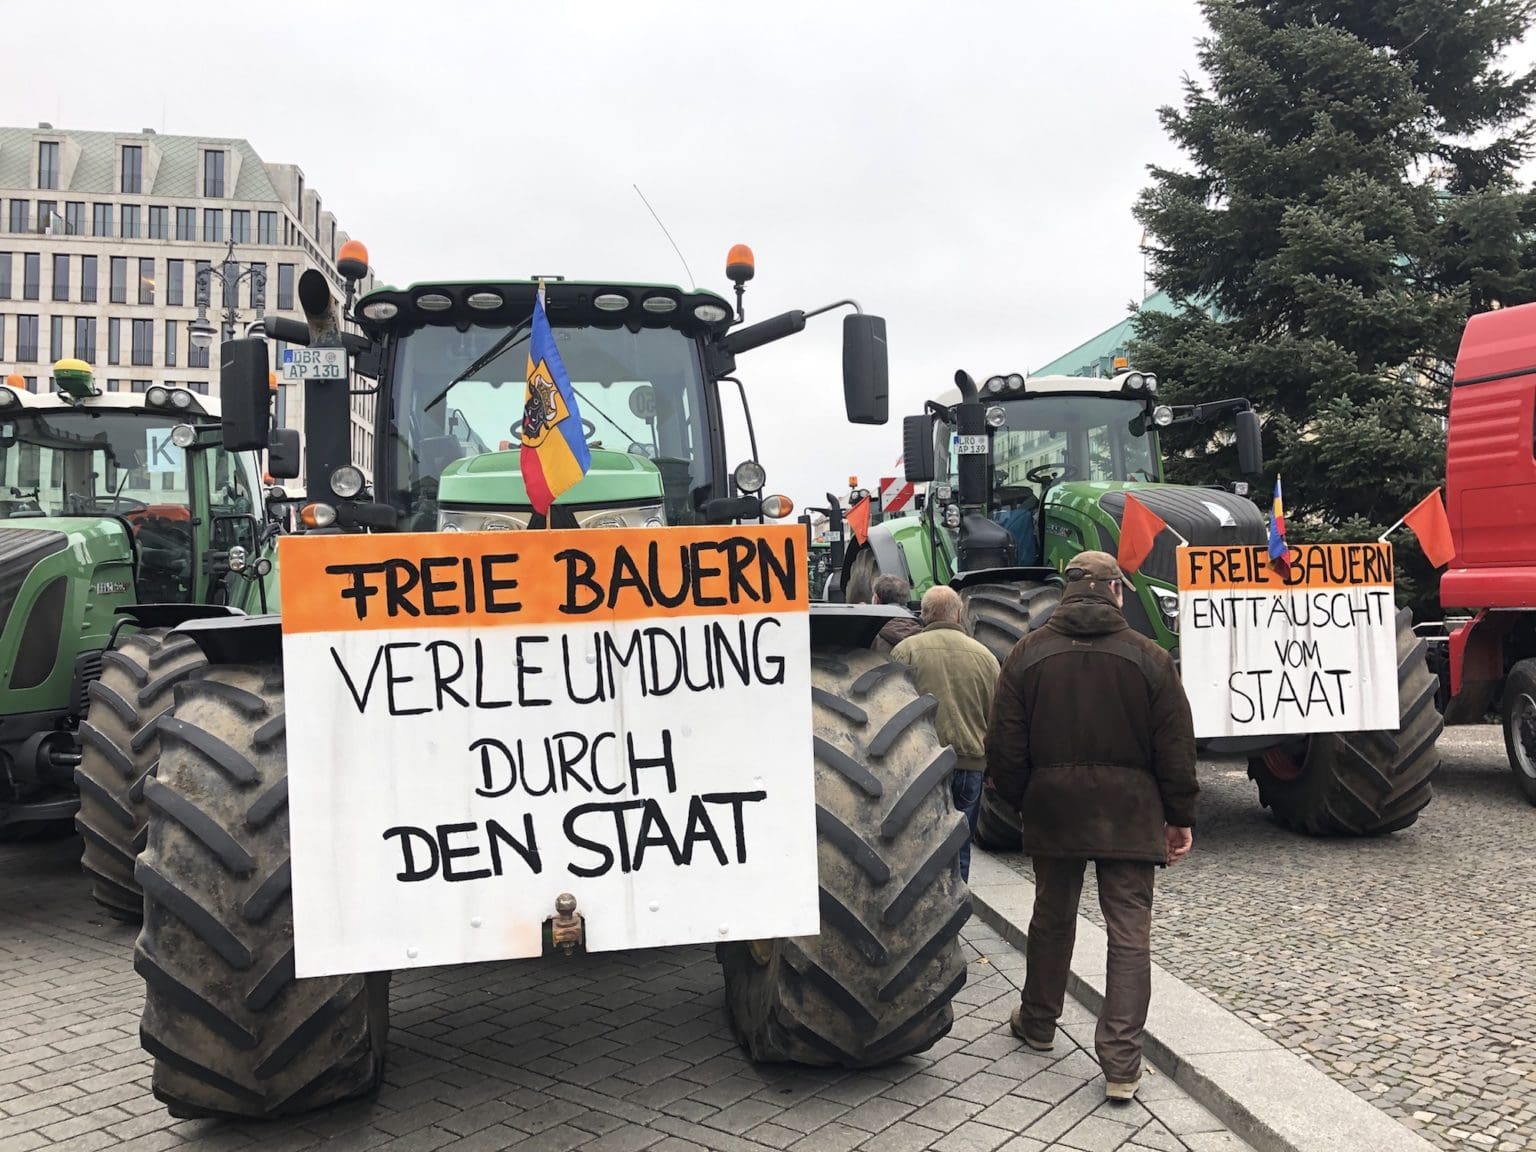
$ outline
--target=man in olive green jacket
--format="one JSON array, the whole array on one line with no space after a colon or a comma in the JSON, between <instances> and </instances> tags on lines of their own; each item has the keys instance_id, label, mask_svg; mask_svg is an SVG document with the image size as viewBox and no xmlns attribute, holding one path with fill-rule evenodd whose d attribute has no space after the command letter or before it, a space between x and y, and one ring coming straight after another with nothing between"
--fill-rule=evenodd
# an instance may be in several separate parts
<instances>
[{"instance_id":1,"label":"man in olive green jacket","mask_svg":"<svg viewBox=\"0 0 1536 1152\"><path fill-rule=\"evenodd\" d=\"M895 645L890 658L912 667L918 691L934 696L939 702L936 724L939 739L953 749L957 759L950 786L957 809L964 813L970 833L959 855L962 878L968 880L970 857L981 795L988 715L1000 672L998 660L965 630L963 601L953 589L940 584L924 594L920 606L922 630Z\"/></svg>"}]
</instances>

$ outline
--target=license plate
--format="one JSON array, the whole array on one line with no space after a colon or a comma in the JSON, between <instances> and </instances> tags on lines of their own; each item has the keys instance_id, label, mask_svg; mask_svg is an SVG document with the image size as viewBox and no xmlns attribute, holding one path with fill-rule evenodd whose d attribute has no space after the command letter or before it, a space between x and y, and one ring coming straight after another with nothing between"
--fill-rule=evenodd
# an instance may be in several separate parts
<instances>
[{"instance_id":1,"label":"license plate","mask_svg":"<svg viewBox=\"0 0 1536 1152\"><path fill-rule=\"evenodd\" d=\"M956 435L954 439L955 443L955 453L962 455L985 455L988 450L988 437L984 435Z\"/></svg>"},{"instance_id":2,"label":"license plate","mask_svg":"<svg viewBox=\"0 0 1536 1152\"><path fill-rule=\"evenodd\" d=\"M301 382L308 379L321 380L347 380L349 373L348 357L344 348L286 348L282 353L281 379L286 382Z\"/></svg>"}]
</instances>

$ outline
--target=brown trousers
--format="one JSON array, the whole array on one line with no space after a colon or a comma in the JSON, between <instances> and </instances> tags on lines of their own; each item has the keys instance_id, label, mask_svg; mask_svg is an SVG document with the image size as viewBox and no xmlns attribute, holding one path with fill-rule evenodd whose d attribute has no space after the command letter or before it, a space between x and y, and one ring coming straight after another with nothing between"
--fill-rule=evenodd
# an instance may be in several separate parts
<instances>
[{"instance_id":1,"label":"brown trousers","mask_svg":"<svg viewBox=\"0 0 1536 1152\"><path fill-rule=\"evenodd\" d=\"M1103 860L1095 862L1100 902L1108 939L1106 993L1095 1033L1095 1051L1107 1081L1135 1082L1141 1069L1144 1028L1150 1001L1150 942L1155 865L1150 862ZM1074 946L1076 921L1086 864L1086 860L1036 857L1032 860L1036 881L1034 906L1028 934L1026 977L1021 999L1023 1029L1032 1039L1051 1040L1063 1007Z\"/></svg>"}]
</instances>

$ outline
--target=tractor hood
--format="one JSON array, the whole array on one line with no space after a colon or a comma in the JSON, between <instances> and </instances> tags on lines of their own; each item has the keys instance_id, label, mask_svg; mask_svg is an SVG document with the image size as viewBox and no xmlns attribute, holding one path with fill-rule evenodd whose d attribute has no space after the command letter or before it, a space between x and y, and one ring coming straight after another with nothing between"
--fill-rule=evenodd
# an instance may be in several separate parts
<instances>
[{"instance_id":1,"label":"tractor hood","mask_svg":"<svg viewBox=\"0 0 1536 1152\"><path fill-rule=\"evenodd\" d=\"M1267 537L1267 525L1263 515L1250 499L1220 489L1171 485L1132 485L1115 485L1098 496L1098 506L1119 525L1123 517L1127 492L1133 493L1137 500L1160 517L1191 545L1215 546L1263 543ZM1144 575L1172 586L1176 584L1176 549L1179 543L1171 534L1163 533L1159 537L1141 570Z\"/></svg>"},{"instance_id":2,"label":"tractor hood","mask_svg":"<svg viewBox=\"0 0 1536 1152\"><path fill-rule=\"evenodd\" d=\"M445 519L445 526L456 524L463 530L475 530L472 516L504 509L524 526L531 509L517 451L488 453L453 462L442 473L437 501ZM580 525L591 513L611 510L654 511L658 518L663 500L662 476L654 462L637 455L594 449L587 474L554 502L557 508L569 508Z\"/></svg>"}]
</instances>

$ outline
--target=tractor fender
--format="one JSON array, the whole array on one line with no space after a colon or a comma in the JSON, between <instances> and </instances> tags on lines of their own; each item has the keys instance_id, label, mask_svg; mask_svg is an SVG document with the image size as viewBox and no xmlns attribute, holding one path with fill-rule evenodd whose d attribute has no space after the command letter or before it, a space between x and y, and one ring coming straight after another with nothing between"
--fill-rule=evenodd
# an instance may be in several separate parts
<instances>
[{"instance_id":1,"label":"tractor fender","mask_svg":"<svg viewBox=\"0 0 1536 1152\"><path fill-rule=\"evenodd\" d=\"M282 635L280 618L277 614L248 615L229 608L224 614L185 620L173 629L176 634L189 636L207 658L210 664L220 665L264 663L280 663L282 658Z\"/></svg>"},{"instance_id":2,"label":"tractor fender","mask_svg":"<svg viewBox=\"0 0 1536 1152\"><path fill-rule=\"evenodd\" d=\"M1493 612L1483 608L1470 620L1450 633L1446 647L1445 715L1447 723L1465 723L1480 720L1495 698L1507 670L1505 656L1505 639L1521 613Z\"/></svg>"},{"instance_id":3,"label":"tractor fender","mask_svg":"<svg viewBox=\"0 0 1536 1152\"><path fill-rule=\"evenodd\" d=\"M882 523L870 527L865 542L852 541L845 551L841 574L841 588L848 588L855 558L865 551L873 552L878 572L900 575L911 583L912 575L903 550L888 524Z\"/></svg>"},{"instance_id":4,"label":"tractor fender","mask_svg":"<svg viewBox=\"0 0 1536 1152\"><path fill-rule=\"evenodd\" d=\"M912 619L912 614L903 607L895 605L855 604L812 602L810 609L811 643L813 648L827 647L870 648L881 630L890 620L898 618Z\"/></svg>"},{"instance_id":5,"label":"tractor fender","mask_svg":"<svg viewBox=\"0 0 1536 1152\"><path fill-rule=\"evenodd\" d=\"M121 629L127 624L143 630L154 629L173 629L187 621L210 618L219 619L242 615L241 610L222 605L192 604L170 602L129 604L117 607L115 614L118 618L114 625L106 647L115 649Z\"/></svg>"}]
</instances>

